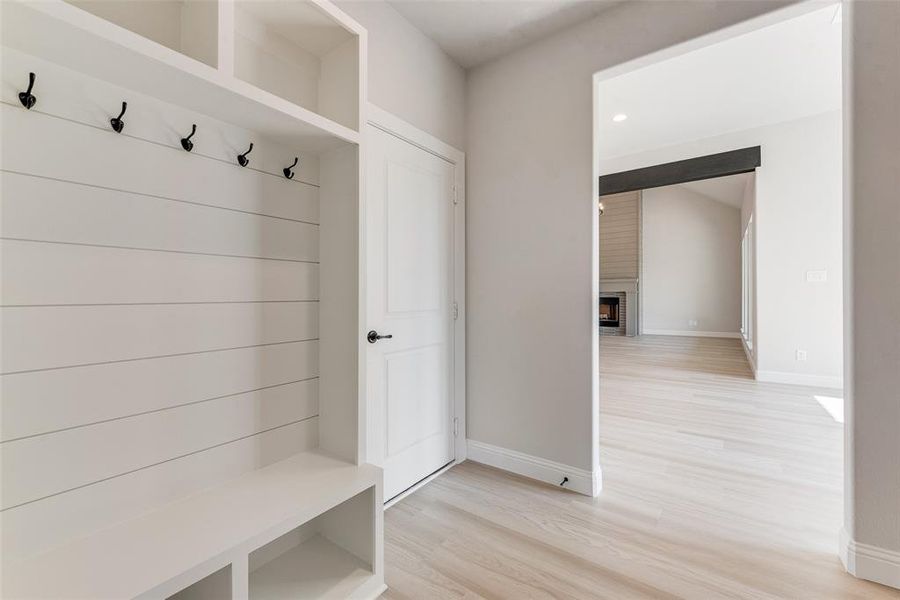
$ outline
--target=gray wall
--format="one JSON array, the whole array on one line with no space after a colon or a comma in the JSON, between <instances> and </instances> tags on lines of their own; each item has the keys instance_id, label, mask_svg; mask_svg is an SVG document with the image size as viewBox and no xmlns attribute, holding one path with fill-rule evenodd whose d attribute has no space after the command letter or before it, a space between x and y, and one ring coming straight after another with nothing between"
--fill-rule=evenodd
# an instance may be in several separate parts
<instances>
[{"instance_id":1,"label":"gray wall","mask_svg":"<svg viewBox=\"0 0 900 600\"><path fill-rule=\"evenodd\" d=\"M852 329L846 337L847 420L845 427L845 530L853 541L900 553L900 357L900 202L897 195L900 188L900 42L900 3L890 0L845 3L844 17L845 47L845 75L848 79L845 115L845 207L849 218L845 218L845 231L851 240L844 248L849 282L845 302L851 317ZM900 565L894 562L892 586L900 586ZM871 578L878 573L857 570L857 574Z\"/></svg>"},{"instance_id":2,"label":"gray wall","mask_svg":"<svg viewBox=\"0 0 900 600\"><path fill-rule=\"evenodd\" d=\"M464 149L465 139L464 107L465 99L465 72L433 41L416 28L387 3L380 0L373 0L364 2L337 0L335 4L368 30L369 59L368 63L369 101L458 149Z\"/></svg>"},{"instance_id":3,"label":"gray wall","mask_svg":"<svg viewBox=\"0 0 900 600\"><path fill-rule=\"evenodd\" d=\"M741 245L740 210L677 185L643 191L642 275L641 280L642 331L649 334L663 332L697 332L738 334L740 327L741 305Z\"/></svg>"},{"instance_id":4,"label":"gray wall","mask_svg":"<svg viewBox=\"0 0 900 600\"><path fill-rule=\"evenodd\" d=\"M755 1L687 2L627 2L591 20L468 72L466 117L468 173L467 189L468 317L468 427L472 439L585 469L594 469L592 326L593 229L592 164L592 73L774 9L783 4Z\"/></svg>"}]
</instances>

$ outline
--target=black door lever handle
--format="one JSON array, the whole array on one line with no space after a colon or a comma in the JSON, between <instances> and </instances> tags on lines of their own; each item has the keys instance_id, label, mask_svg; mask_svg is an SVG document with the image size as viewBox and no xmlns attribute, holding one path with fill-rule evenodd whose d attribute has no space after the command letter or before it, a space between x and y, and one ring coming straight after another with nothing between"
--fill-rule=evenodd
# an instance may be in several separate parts
<instances>
[{"instance_id":1,"label":"black door lever handle","mask_svg":"<svg viewBox=\"0 0 900 600\"><path fill-rule=\"evenodd\" d=\"M368 332L366 337L369 343L375 344L378 340L383 339L392 339L393 336L391 334L383 335L379 335L376 330L372 330Z\"/></svg>"}]
</instances>

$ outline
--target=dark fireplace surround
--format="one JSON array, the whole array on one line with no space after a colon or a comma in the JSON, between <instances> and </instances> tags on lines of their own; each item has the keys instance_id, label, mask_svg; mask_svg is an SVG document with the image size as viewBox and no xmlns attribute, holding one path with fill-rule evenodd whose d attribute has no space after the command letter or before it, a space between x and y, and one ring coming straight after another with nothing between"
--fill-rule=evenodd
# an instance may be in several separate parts
<instances>
[{"instance_id":1,"label":"dark fireplace surround","mask_svg":"<svg viewBox=\"0 0 900 600\"><path fill-rule=\"evenodd\" d=\"M619 317L619 297L601 297L599 303L599 323L601 327L619 328L620 324Z\"/></svg>"}]
</instances>

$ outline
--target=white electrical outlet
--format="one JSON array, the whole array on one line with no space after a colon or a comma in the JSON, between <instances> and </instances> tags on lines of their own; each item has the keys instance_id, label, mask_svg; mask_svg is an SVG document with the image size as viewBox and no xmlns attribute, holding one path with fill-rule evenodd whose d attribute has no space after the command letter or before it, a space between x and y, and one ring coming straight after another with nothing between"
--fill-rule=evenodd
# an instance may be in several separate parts
<instances>
[{"instance_id":1,"label":"white electrical outlet","mask_svg":"<svg viewBox=\"0 0 900 600\"><path fill-rule=\"evenodd\" d=\"M696 328L698 325L698 321L694 319L692 319L688 321L689 325L689 327Z\"/></svg>"},{"instance_id":2,"label":"white electrical outlet","mask_svg":"<svg viewBox=\"0 0 900 600\"><path fill-rule=\"evenodd\" d=\"M798 349L797 351L796 349L796 360L799 361L806 361L807 359L807 351Z\"/></svg>"},{"instance_id":3,"label":"white electrical outlet","mask_svg":"<svg viewBox=\"0 0 900 600\"><path fill-rule=\"evenodd\" d=\"M818 270L814 271L806 271L806 281L813 283L827 282L827 271L823 270Z\"/></svg>"}]
</instances>

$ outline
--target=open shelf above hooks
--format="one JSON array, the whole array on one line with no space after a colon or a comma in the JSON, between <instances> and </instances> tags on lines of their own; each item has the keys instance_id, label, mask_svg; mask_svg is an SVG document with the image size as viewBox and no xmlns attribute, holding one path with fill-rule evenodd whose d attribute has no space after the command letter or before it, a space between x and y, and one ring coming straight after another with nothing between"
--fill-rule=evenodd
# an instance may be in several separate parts
<instances>
[{"instance_id":1,"label":"open shelf above hooks","mask_svg":"<svg viewBox=\"0 0 900 600\"><path fill-rule=\"evenodd\" d=\"M208 65L214 68L218 67L218 3L209 1L182 1L130 2L119 0L64 0L96 16Z\"/></svg>"},{"instance_id":2,"label":"open shelf above hooks","mask_svg":"<svg viewBox=\"0 0 900 600\"><path fill-rule=\"evenodd\" d=\"M312 3L303 2L239 1L234 3L234 76L293 103L303 106L351 129L358 130L359 114L354 98L358 98L359 48L358 36L342 26Z\"/></svg>"},{"instance_id":3,"label":"open shelf above hooks","mask_svg":"<svg viewBox=\"0 0 900 600\"><path fill-rule=\"evenodd\" d=\"M364 32L314 2L147 2L142 19L116 7L124 2L66 2L62 0L35 2L12 0L2 3L3 44L101 79L257 132L263 136L317 154L349 144L358 144L361 100L359 78ZM250 42L236 42L236 14L245 28L260 27L276 32L272 39L284 40L279 56ZM312 15L329 26L313 28L332 32L305 50L296 43L304 34L302 15ZM289 6L294 18L276 25L269 21L275 6ZM305 59L315 75L307 76L303 94L293 68ZM195 4L206 5L205 12L186 8ZM179 33L164 37L161 32L174 27ZM215 34L216 52L212 51L211 31ZM40 37L28 34L40 30ZM168 5L181 5L178 11Z\"/></svg>"}]
</instances>

